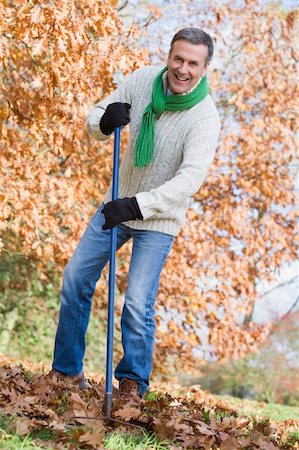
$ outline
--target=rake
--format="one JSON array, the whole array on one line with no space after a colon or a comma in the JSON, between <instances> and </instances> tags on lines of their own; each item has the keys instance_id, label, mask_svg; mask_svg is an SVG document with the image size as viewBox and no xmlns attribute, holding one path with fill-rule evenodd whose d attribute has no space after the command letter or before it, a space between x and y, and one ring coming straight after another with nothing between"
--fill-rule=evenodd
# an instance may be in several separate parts
<instances>
[{"instance_id":1,"label":"rake","mask_svg":"<svg viewBox=\"0 0 299 450\"><path fill-rule=\"evenodd\" d=\"M107 335L106 360L106 374L105 397L105 416L88 417L84 416L74 416L73 419L99 420L103 420L110 425L114 422L142 429L146 428L146 425L136 421L128 422L113 418L111 417L112 409L112 393L113 387L112 383L113 373L113 352L114 330L114 309L115 287L116 247L117 249L117 227L111 228L110 245L109 274L108 308ZM116 200L118 196L119 166L120 148L120 129L118 126L114 131L114 147L113 168L112 191L112 200Z\"/></svg>"}]
</instances>

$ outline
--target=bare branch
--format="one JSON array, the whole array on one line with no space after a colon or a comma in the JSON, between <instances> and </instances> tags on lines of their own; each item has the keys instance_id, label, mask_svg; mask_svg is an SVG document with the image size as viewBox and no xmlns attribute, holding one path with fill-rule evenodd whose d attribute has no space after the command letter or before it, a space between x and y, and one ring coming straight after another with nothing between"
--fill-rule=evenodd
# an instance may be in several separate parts
<instances>
[{"instance_id":1,"label":"bare branch","mask_svg":"<svg viewBox=\"0 0 299 450\"><path fill-rule=\"evenodd\" d=\"M124 0L126 1L116 10L119 12L123 10L128 4L128 0Z\"/></svg>"},{"instance_id":2,"label":"bare branch","mask_svg":"<svg viewBox=\"0 0 299 450\"><path fill-rule=\"evenodd\" d=\"M287 285L292 284L298 277L298 275L295 276L289 280L285 282L280 283L280 284L275 286L269 290L262 294L263 295L259 298L262 298L266 296L270 293L281 287L283 287Z\"/></svg>"},{"instance_id":3,"label":"bare branch","mask_svg":"<svg viewBox=\"0 0 299 450\"><path fill-rule=\"evenodd\" d=\"M296 307L296 306L299 302L299 295L289 310L281 317L281 321L285 319L286 319L286 318Z\"/></svg>"}]
</instances>

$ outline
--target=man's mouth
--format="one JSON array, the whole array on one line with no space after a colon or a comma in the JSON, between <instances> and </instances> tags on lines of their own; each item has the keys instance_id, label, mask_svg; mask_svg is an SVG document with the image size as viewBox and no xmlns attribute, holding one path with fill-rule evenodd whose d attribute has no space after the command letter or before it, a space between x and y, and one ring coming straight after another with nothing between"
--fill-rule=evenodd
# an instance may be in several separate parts
<instances>
[{"instance_id":1,"label":"man's mouth","mask_svg":"<svg viewBox=\"0 0 299 450\"><path fill-rule=\"evenodd\" d=\"M179 81L184 82L189 80L189 78L185 78L179 77L179 76L175 74L176 79Z\"/></svg>"}]
</instances>

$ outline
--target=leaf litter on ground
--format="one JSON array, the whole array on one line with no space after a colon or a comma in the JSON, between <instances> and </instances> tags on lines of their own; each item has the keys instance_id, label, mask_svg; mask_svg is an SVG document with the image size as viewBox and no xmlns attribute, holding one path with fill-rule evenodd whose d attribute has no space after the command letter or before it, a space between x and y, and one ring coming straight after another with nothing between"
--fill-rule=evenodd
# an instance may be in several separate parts
<instances>
[{"instance_id":1,"label":"leaf litter on ground","mask_svg":"<svg viewBox=\"0 0 299 450\"><path fill-rule=\"evenodd\" d=\"M252 450L299 449L298 442L288 441L288 436L298 429L299 422L294 420L276 421L268 419L256 420L252 417L238 417L238 407L232 407L226 402L201 390L200 386L182 388L175 385L160 385L143 400L141 415L133 405L127 405L114 413L115 417L120 419L124 422L137 421L145 426L148 433L153 433L159 440L170 443L166 448L173 449L212 450L227 450L248 449ZM1 415L11 418L11 423L15 433L22 437L46 430L53 432L52 439L47 441L47 445L60 449L80 449L84 448L98 450L104 449L104 440L115 428L120 432L132 433L132 426L117 423L111 424L92 418L104 415L105 388L105 379L89 380L94 389L87 391L79 391L78 387L42 372L32 371L28 377L28 370L22 365L13 365L4 360L0 367L0 401ZM91 418L90 420L79 418L83 416Z\"/></svg>"}]
</instances>

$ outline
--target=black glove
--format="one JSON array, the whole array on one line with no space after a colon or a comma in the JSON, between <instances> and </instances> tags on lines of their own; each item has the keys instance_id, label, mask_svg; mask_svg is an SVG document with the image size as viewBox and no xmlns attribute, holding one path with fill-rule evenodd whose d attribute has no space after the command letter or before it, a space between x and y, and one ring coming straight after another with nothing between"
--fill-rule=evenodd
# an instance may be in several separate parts
<instances>
[{"instance_id":1,"label":"black glove","mask_svg":"<svg viewBox=\"0 0 299 450\"><path fill-rule=\"evenodd\" d=\"M136 197L130 198L126 197L124 198L115 200L107 203L104 207L102 211L105 217L105 223L102 227L103 231L109 229L123 222L130 220L134 220L138 219L143 220L143 217L138 204Z\"/></svg>"},{"instance_id":2,"label":"black glove","mask_svg":"<svg viewBox=\"0 0 299 450\"><path fill-rule=\"evenodd\" d=\"M130 117L129 112L131 105L127 103L116 102L108 105L105 112L102 117L100 123L100 129L104 135L110 135L114 130L117 126L118 127L127 125L130 121Z\"/></svg>"}]
</instances>

